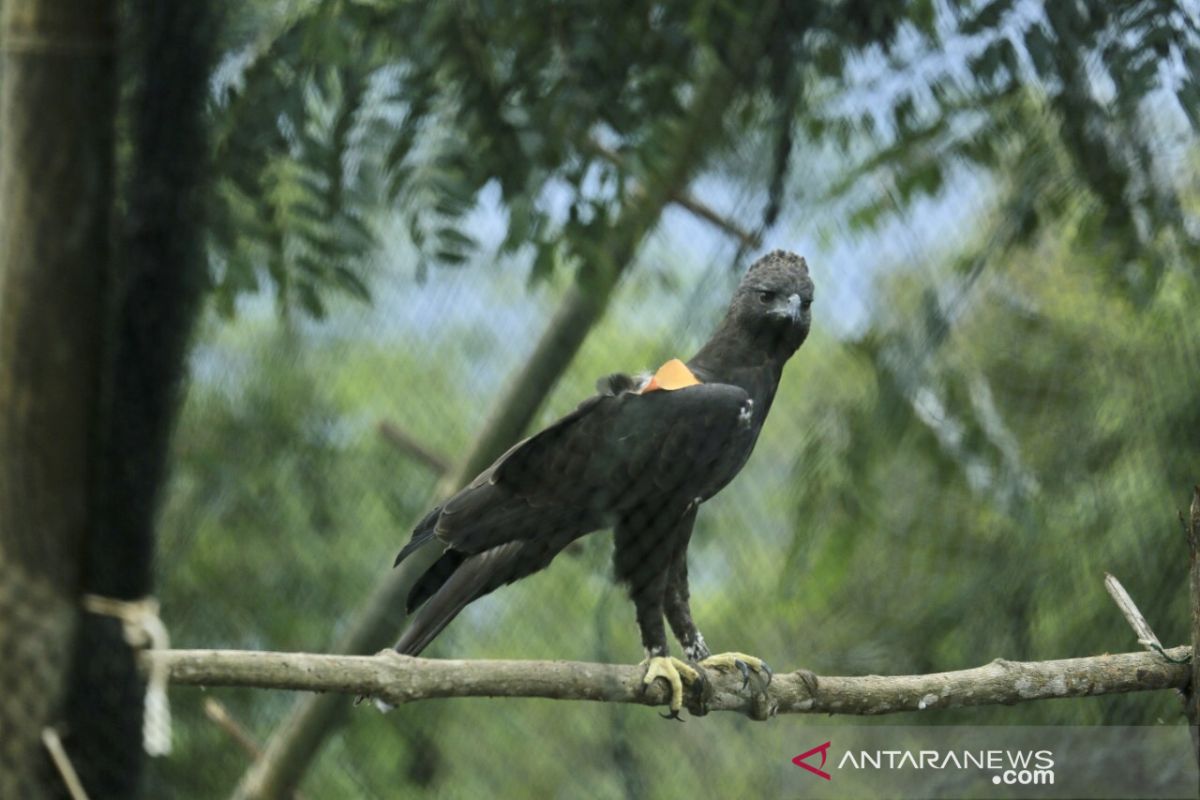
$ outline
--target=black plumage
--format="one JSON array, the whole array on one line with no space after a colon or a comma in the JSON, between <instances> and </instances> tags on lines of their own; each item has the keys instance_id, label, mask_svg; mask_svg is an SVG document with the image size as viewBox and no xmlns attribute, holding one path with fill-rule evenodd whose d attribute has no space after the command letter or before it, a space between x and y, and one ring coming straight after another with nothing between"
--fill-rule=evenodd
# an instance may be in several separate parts
<instances>
[{"instance_id":1,"label":"black plumage","mask_svg":"<svg viewBox=\"0 0 1200 800\"><path fill-rule=\"evenodd\" d=\"M747 462L774 397L785 363L808 336L813 287L804 259L778 250L760 259L747 271L718 330L686 365L699 384L664 389L620 373L600 380L598 393L549 427L512 447L469 485L425 516L397 558L398 563L420 547L435 541L445 551L412 587L406 607L414 616L395 649L410 656L421 652L467 604L501 586L545 568L562 549L584 534L606 527L614 528L616 578L628 585L648 658L667 655L664 614L690 660L699 661L710 654L688 608L686 552L698 506L722 489Z\"/></svg>"}]
</instances>

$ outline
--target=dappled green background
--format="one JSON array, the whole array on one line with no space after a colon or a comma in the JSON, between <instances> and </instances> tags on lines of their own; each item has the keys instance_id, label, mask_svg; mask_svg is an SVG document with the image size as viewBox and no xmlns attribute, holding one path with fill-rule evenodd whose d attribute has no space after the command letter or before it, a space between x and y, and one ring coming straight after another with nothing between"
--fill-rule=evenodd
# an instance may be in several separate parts
<instances>
[{"instance_id":1,"label":"dappled green background","mask_svg":"<svg viewBox=\"0 0 1200 800\"><path fill-rule=\"evenodd\" d=\"M1200 477L1200 292L1196 267L1197 152L1187 80L1171 89L1171 56L1157 61L1144 82L1083 64L1105 37L1044 45L1028 32L1011 71L957 46L948 26L887 5L891 26L831 32L839 63L826 65L816 44L803 92L782 78L727 114L731 134L698 170L690 191L762 238L762 248L746 248L675 206L656 218L605 313L543 405L534 427L553 421L591 392L596 377L689 356L711 330L748 259L777 246L807 255L817 287L814 334L790 364L761 441L745 472L702 511L690 551L694 614L712 647L758 653L777 668L843 674L928 672L974 666L995 658L1042 659L1134 650L1138 644L1102 588L1105 570L1120 577L1166 645L1186 640L1186 546L1175 515ZM593 221L620 215L623 179L555 165L522 132L571 140L575 119L524 118L519 86L506 125L529 159L527 174L488 174L490 159L521 159L473 136L493 122L452 59L407 68L441 69L429 97L451 92L481 120L446 109L399 144L382 131L413 115L402 92L377 77L376 19L390 4L297 3L283 9L256 3L233 15L223 79L234 87L211 110L220 138L212 255L218 288L197 336L160 529L159 588L174 646L328 651L431 501L438 476L379 433L386 420L452 462L466 451L576 276L571 266L604 240ZM306 797L390 797L419 788L441 796L603 797L774 796L780 763L809 741L802 715L759 724L724 713L674 726L643 707L474 699L420 703L384 716L360 705L310 768ZM597 532L560 556L550 570L472 605L427 652L430 656L640 660L632 606L609 580L610 535ZM152 765L152 795L201 798L227 795L249 763L246 753L202 711L210 695L262 742L293 703L282 692L174 690L176 753ZM835 724L1182 724L1177 699L1162 693L947 711ZM604 135L630 146L632 159L669 146L673 112L651 113L688 93L604 94L604 73L577 78L578 108L617 104ZM496 73L522 74L500 55L509 44L532 61L538 37L512 20L491 29ZM963 17L985 33L1038 15L1026 4L993 3ZM392 46L436 39L438 11L393 11L424 20ZM667 69L694 63L695 52L649 53ZM335 19L363 49L316 34ZM697 9L679 25L705 46ZM256 125L280 137L276 149L246 132ZM658 41L630 15L626 36ZM456 13L488 19L497 12L465 3ZM783 137L772 110L791 98ZM398 158L402 191L382 186ZM1040 73L1043 60L1084 87ZM930 79L938 59L964 68ZM374 134L403 152L380 152ZM1102 21L1138 33L1133 20ZM331 161L337 182L316 171Z\"/></svg>"}]
</instances>

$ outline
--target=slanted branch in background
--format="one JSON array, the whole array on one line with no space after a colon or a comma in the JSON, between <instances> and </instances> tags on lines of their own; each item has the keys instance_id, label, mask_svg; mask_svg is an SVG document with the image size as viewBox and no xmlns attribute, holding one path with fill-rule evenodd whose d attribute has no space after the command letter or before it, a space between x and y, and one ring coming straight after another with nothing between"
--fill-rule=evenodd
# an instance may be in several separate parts
<instances>
[{"instance_id":1,"label":"slanted branch in background","mask_svg":"<svg viewBox=\"0 0 1200 800\"><path fill-rule=\"evenodd\" d=\"M670 196L670 201L738 241L748 249L756 249L762 246L761 238L756 234L746 230L732 220L719 213L684 190L680 189L672 192ZM599 157L620 168L624 167L622 157L616 152L593 140L585 143L585 148Z\"/></svg>"},{"instance_id":2,"label":"slanted branch in background","mask_svg":"<svg viewBox=\"0 0 1200 800\"><path fill-rule=\"evenodd\" d=\"M204 707L205 716L224 732L253 760L262 755L262 748L249 732L231 715L226 707L219 701L210 697L205 700Z\"/></svg>"},{"instance_id":3,"label":"slanted branch in background","mask_svg":"<svg viewBox=\"0 0 1200 800\"><path fill-rule=\"evenodd\" d=\"M451 471L452 467L450 462L394 423L384 420L378 423L377 429L381 437L411 458L426 467L438 476L443 476Z\"/></svg>"},{"instance_id":4,"label":"slanted branch in background","mask_svg":"<svg viewBox=\"0 0 1200 800\"><path fill-rule=\"evenodd\" d=\"M257 759L263 754L262 747L249 731L233 717L224 704L214 698L208 697L204 703L204 715L233 740L252 762ZM306 800L306 796L297 790L292 793L293 800Z\"/></svg>"}]
</instances>

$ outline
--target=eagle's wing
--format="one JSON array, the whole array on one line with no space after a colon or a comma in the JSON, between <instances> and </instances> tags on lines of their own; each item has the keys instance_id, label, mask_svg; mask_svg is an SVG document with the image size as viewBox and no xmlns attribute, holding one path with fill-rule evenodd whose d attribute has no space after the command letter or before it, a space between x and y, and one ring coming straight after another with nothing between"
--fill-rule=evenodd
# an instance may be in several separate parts
<instances>
[{"instance_id":1,"label":"eagle's wing","mask_svg":"<svg viewBox=\"0 0 1200 800\"><path fill-rule=\"evenodd\" d=\"M605 526L622 514L645 503L685 502L703 490L748 418L748 394L739 387L714 382L672 391L604 394L588 399L574 411L541 432L515 445L474 481L424 518L396 562L434 538L447 547L441 558L416 582L406 603L410 611L428 600L397 647L403 652L419 652L470 600L546 566L563 547L586 532Z\"/></svg>"},{"instance_id":2,"label":"eagle's wing","mask_svg":"<svg viewBox=\"0 0 1200 800\"><path fill-rule=\"evenodd\" d=\"M569 524L563 516L575 516L579 522L601 528L612 516L656 496L669 496L704 483L712 465L727 451L749 397L740 387L713 383L669 391L595 396L554 424L510 449L476 480L442 505L434 519L428 519L435 536L453 549L472 554L503 543L541 533L549 523Z\"/></svg>"}]
</instances>

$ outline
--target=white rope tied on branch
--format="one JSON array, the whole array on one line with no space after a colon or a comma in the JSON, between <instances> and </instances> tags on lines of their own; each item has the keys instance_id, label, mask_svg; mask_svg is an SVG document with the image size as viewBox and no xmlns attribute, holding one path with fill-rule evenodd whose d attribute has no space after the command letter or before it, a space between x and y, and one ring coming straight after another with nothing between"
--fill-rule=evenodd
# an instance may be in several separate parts
<instances>
[{"instance_id":1,"label":"white rope tied on branch","mask_svg":"<svg viewBox=\"0 0 1200 800\"><path fill-rule=\"evenodd\" d=\"M124 640L133 649L167 650L170 646L168 632L159 615L159 603L154 597L146 597L132 602L90 594L83 596L83 606L86 611L115 618L122 622ZM156 660L151 662L144 705L143 732L143 747L150 756L162 756L171 753L171 720L167 692L169 673L167 666Z\"/></svg>"}]
</instances>

